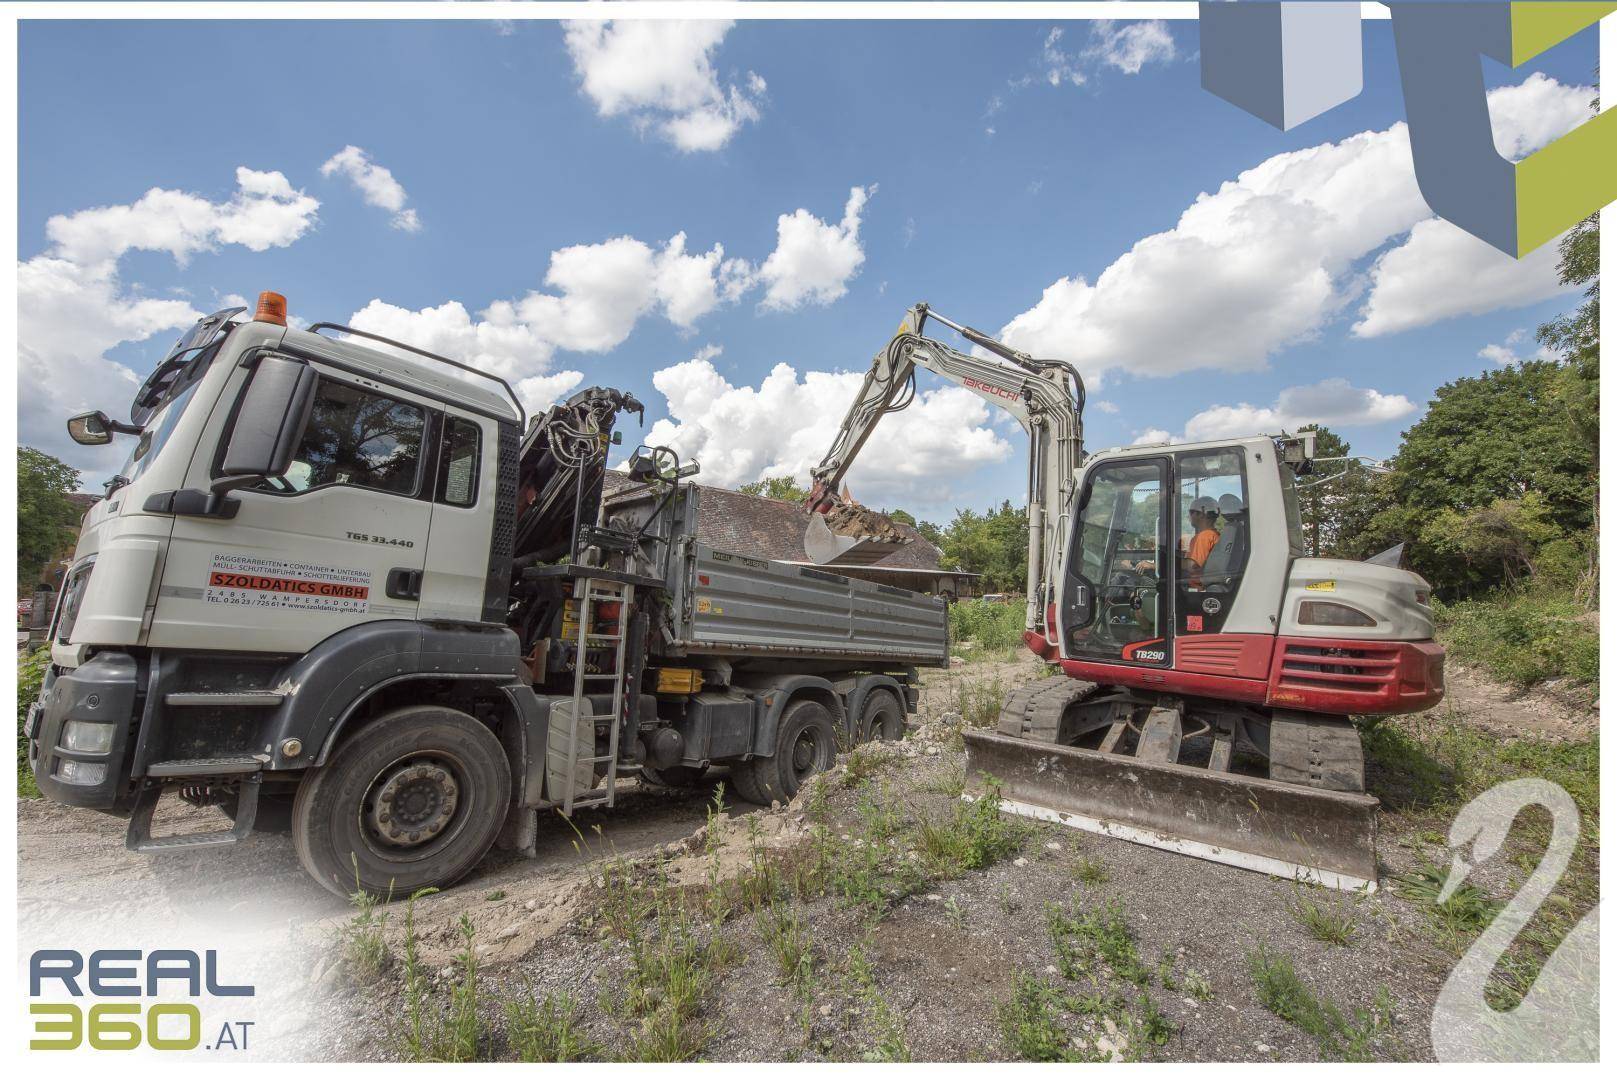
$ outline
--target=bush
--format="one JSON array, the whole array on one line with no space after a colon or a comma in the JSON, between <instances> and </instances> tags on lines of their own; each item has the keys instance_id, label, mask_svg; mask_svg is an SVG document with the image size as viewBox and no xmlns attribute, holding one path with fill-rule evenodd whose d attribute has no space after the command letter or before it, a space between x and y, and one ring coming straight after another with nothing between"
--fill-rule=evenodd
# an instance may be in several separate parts
<instances>
[{"instance_id":1,"label":"bush","mask_svg":"<svg viewBox=\"0 0 1617 1080\"><path fill-rule=\"evenodd\" d=\"M1597 622L1576 603L1568 590L1537 589L1500 593L1490 598L1435 605L1440 637L1456 660L1481 666L1496 677L1515 686L1526 687L1554 678L1566 678L1583 685L1593 685L1598 681L1599 643Z\"/></svg>"},{"instance_id":2,"label":"bush","mask_svg":"<svg viewBox=\"0 0 1617 1080\"><path fill-rule=\"evenodd\" d=\"M46 647L18 657L18 725L17 729L18 795L25 798L39 798L40 793L29 765L27 740L23 733L28 709L39 696L43 679L50 662L50 649Z\"/></svg>"},{"instance_id":3,"label":"bush","mask_svg":"<svg viewBox=\"0 0 1617 1080\"><path fill-rule=\"evenodd\" d=\"M1025 624L1025 608L1020 602L1002 603L990 603L979 599L958 602L949 607L950 637L956 641L971 641L981 650L989 651L1013 649L1022 646L1022 635Z\"/></svg>"}]
</instances>

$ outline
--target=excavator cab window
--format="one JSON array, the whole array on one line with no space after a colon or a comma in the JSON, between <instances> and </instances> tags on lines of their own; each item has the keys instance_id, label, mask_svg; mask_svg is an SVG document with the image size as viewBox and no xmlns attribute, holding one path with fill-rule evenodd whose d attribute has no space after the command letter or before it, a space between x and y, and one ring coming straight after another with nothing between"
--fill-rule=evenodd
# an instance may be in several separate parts
<instances>
[{"instance_id":1,"label":"excavator cab window","mask_svg":"<svg viewBox=\"0 0 1617 1080\"><path fill-rule=\"evenodd\" d=\"M1069 563L1078 570L1067 588L1069 599L1077 593L1094 597L1081 613L1069 601L1065 636L1073 652L1080 657L1148 663L1165 663L1169 651L1163 645L1163 620L1167 610L1162 558L1165 516L1166 461L1160 459L1134 460L1098 465L1091 473L1074 537L1074 556Z\"/></svg>"},{"instance_id":2,"label":"excavator cab window","mask_svg":"<svg viewBox=\"0 0 1617 1080\"><path fill-rule=\"evenodd\" d=\"M1178 575L1177 633L1196 635L1221 631L1243 577L1251 546L1246 483L1241 450L1232 448L1181 454L1177 459Z\"/></svg>"}]
</instances>

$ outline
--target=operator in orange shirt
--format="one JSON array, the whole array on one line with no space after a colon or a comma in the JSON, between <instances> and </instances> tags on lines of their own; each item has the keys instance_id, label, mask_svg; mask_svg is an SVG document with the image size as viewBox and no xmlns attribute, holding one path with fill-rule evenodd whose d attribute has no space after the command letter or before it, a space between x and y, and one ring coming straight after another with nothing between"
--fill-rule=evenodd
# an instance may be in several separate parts
<instances>
[{"instance_id":1,"label":"operator in orange shirt","mask_svg":"<svg viewBox=\"0 0 1617 1080\"><path fill-rule=\"evenodd\" d=\"M1192 588L1201 588L1201 571L1219 539L1221 533L1214 527L1218 517L1218 502L1206 495L1197 497L1191 502L1188 513L1193 535L1186 552L1188 585Z\"/></svg>"}]
</instances>

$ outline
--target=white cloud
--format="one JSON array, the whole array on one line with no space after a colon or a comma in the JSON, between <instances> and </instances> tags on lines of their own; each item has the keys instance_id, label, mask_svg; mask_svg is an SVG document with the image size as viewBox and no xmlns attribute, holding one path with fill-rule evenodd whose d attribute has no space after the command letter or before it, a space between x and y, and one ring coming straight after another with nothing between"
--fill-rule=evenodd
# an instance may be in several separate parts
<instances>
[{"instance_id":1,"label":"white cloud","mask_svg":"<svg viewBox=\"0 0 1617 1080\"><path fill-rule=\"evenodd\" d=\"M1559 355L1547 346L1541 345L1530 353L1519 352L1519 347L1527 341L1527 331L1519 329L1508 334L1503 344L1497 343L1486 344L1478 352L1478 357L1500 366L1507 366L1527 360L1557 360Z\"/></svg>"},{"instance_id":2,"label":"white cloud","mask_svg":"<svg viewBox=\"0 0 1617 1080\"><path fill-rule=\"evenodd\" d=\"M826 305L844 296L849 282L866 259L859 237L861 213L869 197L877 191L876 185L851 188L840 223L826 223L802 207L777 219L777 245L757 273L767 290L761 306L775 310L791 310L806 304Z\"/></svg>"},{"instance_id":3,"label":"white cloud","mask_svg":"<svg viewBox=\"0 0 1617 1080\"><path fill-rule=\"evenodd\" d=\"M1289 387L1281 390L1272 406L1256 406L1245 402L1234 405L1216 405L1197 413L1187 421L1182 434L1175 435L1158 428L1141 433L1134 443L1189 442L1292 431L1306 424L1321 424L1333 427L1353 427L1380 424L1402 419L1417 411L1415 404L1402 394L1385 394L1373 389L1354 387L1344 378L1329 378L1315 384Z\"/></svg>"},{"instance_id":4,"label":"white cloud","mask_svg":"<svg viewBox=\"0 0 1617 1080\"><path fill-rule=\"evenodd\" d=\"M314 225L319 202L292 187L281 172L261 172L239 166L236 171L237 192L225 202L216 202L186 191L152 188L133 204L98 207L49 218L45 229L55 256L85 267L116 260L129 250L163 251L183 265L195 254L226 244L239 244L257 252L293 243Z\"/></svg>"},{"instance_id":5,"label":"white cloud","mask_svg":"<svg viewBox=\"0 0 1617 1080\"><path fill-rule=\"evenodd\" d=\"M1120 411L1119 406L1110 401L1102 400L1094 400L1087 403L1092 407L1103 413L1111 415L1116 414Z\"/></svg>"},{"instance_id":6,"label":"white cloud","mask_svg":"<svg viewBox=\"0 0 1617 1080\"><path fill-rule=\"evenodd\" d=\"M1591 117L1590 104L1597 92L1591 87L1568 87L1540 72L1534 72L1522 84L1497 88L1487 95L1495 145L1500 154L1517 161L1560 137Z\"/></svg>"},{"instance_id":7,"label":"white cloud","mask_svg":"<svg viewBox=\"0 0 1617 1080\"><path fill-rule=\"evenodd\" d=\"M1130 75L1138 74L1146 64L1154 62L1167 63L1177 56L1173 39L1166 22L1159 20L1145 20L1120 23L1112 20L1099 20L1092 25L1090 44L1084 55Z\"/></svg>"},{"instance_id":8,"label":"white cloud","mask_svg":"<svg viewBox=\"0 0 1617 1080\"><path fill-rule=\"evenodd\" d=\"M408 232L420 231L421 225L416 209L407 207L408 195L389 169L375 163L363 149L353 145L347 145L323 164L320 171L323 176L340 175L348 179L359 192L367 204L391 212L391 227Z\"/></svg>"},{"instance_id":9,"label":"white cloud","mask_svg":"<svg viewBox=\"0 0 1617 1080\"><path fill-rule=\"evenodd\" d=\"M1452 317L1520 307L1576 290L1558 281L1559 244L1549 242L1517 260L1446 221L1434 218L1416 224L1404 242L1379 257L1370 271L1370 291L1352 331L1355 336L1369 338L1432 324Z\"/></svg>"},{"instance_id":10,"label":"white cloud","mask_svg":"<svg viewBox=\"0 0 1617 1080\"><path fill-rule=\"evenodd\" d=\"M1061 44L1065 32L1062 27L1053 27L1048 32L1043 43L1039 60L1043 81L1054 88L1065 83L1081 87L1087 80L1087 76L1076 58L1066 52Z\"/></svg>"},{"instance_id":11,"label":"white cloud","mask_svg":"<svg viewBox=\"0 0 1617 1080\"><path fill-rule=\"evenodd\" d=\"M128 451L127 445L85 449L65 437L66 416L97 407L119 416L139 383L134 371L104 355L121 344L145 341L165 331L184 329L202 315L188 301L147 297L119 280L119 259L131 250L166 252L182 265L195 255L229 243L260 251L293 243L315 225L319 201L293 188L282 173L236 169L237 191L220 203L190 192L153 188L131 204L100 207L52 217L47 223L48 250L18 264L19 439L87 471L87 483L112 470Z\"/></svg>"},{"instance_id":12,"label":"white cloud","mask_svg":"<svg viewBox=\"0 0 1617 1080\"><path fill-rule=\"evenodd\" d=\"M807 372L800 376L789 364L777 364L758 386L734 386L714 367L711 348L689 360L654 373L653 384L667 398L669 418L656 422L644 438L647 443L668 445L701 463L703 481L730 487L758 479L790 476L804 484L830 445L864 376L858 372ZM963 388L948 387L922 393L908 409L882 419L851 471L847 482L859 500L875 506L945 501L962 472L1010 457L1013 445L989 427L990 407Z\"/></svg>"},{"instance_id":13,"label":"white cloud","mask_svg":"<svg viewBox=\"0 0 1617 1080\"><path fill-rule=\"evenodd\" d=\"M734 23L730 21L566 21L565 40L584 93L594 102L601 117L629 116L640 128L654 128L684 152L714 151L724 146L744 124L758 121L767 87L764 78L750 71L738 81L722 86L714 68L714 56Z\"/></svg>"},{"instance_id":14,"label":"white cloud","mask_svg":"<svg viewBox=\"0 0 1617 1080\"><path fill-rule=\"evenodd\" d=\"M1406 126L1400 125L1272 157L1192 203L1173 229L1145 237L1090 282L1082 276L1063 277L1047 287L1038 303L1006 324L1001 334L1010 344L1035 354L1072 361L1093 381L1113 369L1162 376L1205 367L1237 372L1263 369L1275 351L1315 335L1359 296L1363 286L1354 264L1406 233L1415 244L1409 262L1428 257L1427 270L1454 282L1441 302L1428 297L1427 321L1466 311L1482 311L1543 298L1541 267L1531 260L1493 266L1477 291L1458 283L1477 266L1475 249L1440 242L1444 231L1430 226L1411 232L1432 217L1414 181ZM1567 101L1588 102L1591 89L1529 80L1527 85L1490 92L1499 129L1512 144L1533 145L1555 129L1537 120L1546 110L1564 122L1574 114ZM1388 295L1376 283L1404 280L1404 257L1389 251L1373 274L1361 324L1371 331L1393 324ZM1418 324L1399 315L1400 328Z\"/></svg>"}]
</instances>

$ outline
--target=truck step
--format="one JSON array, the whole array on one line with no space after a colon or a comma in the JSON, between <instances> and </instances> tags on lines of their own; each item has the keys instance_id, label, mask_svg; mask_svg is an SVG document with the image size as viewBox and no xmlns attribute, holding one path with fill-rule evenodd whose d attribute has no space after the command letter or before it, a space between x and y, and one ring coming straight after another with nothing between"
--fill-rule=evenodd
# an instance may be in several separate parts
<instances>
[{"instance_id":1,"label":"truck step","mask_svg":"<svg viewBox=\"0 0 1617 1080\"><path fill-rule=\"evenodd\" d=\"M126 836L126 849L145 854L165 853L237 843L248 836L253 828L261 785L256 775L241 782L235 820L231 829L202 833L155 837L151 834L153 814L164 789L160 784L148 787L141 792L131 815Z\"/></svg>"},{"instance_id":2,"label":"truck step","mask_svg":"<svg viewBox=\"0 0 1617 1080\"><path fill-rule=\"evenodd\" d=\"M165 705L175 707L235 706L240 707L277 707L287 696L286 691L276 690L216 692L173 692L164 696Z\"/></svg>"},{"instance_id":3,"label":"truck step","mask_svg":"<svg viewBox=\"0 0 1617 1080\"><path fill-rule=\"evenodd\" d=\"M147 776L154 778L181 778L245 775L261 772L265 763L257 757L229 757L222 758L194 759L153 763L147 767Z\"/></svg>"}]
</instances>

